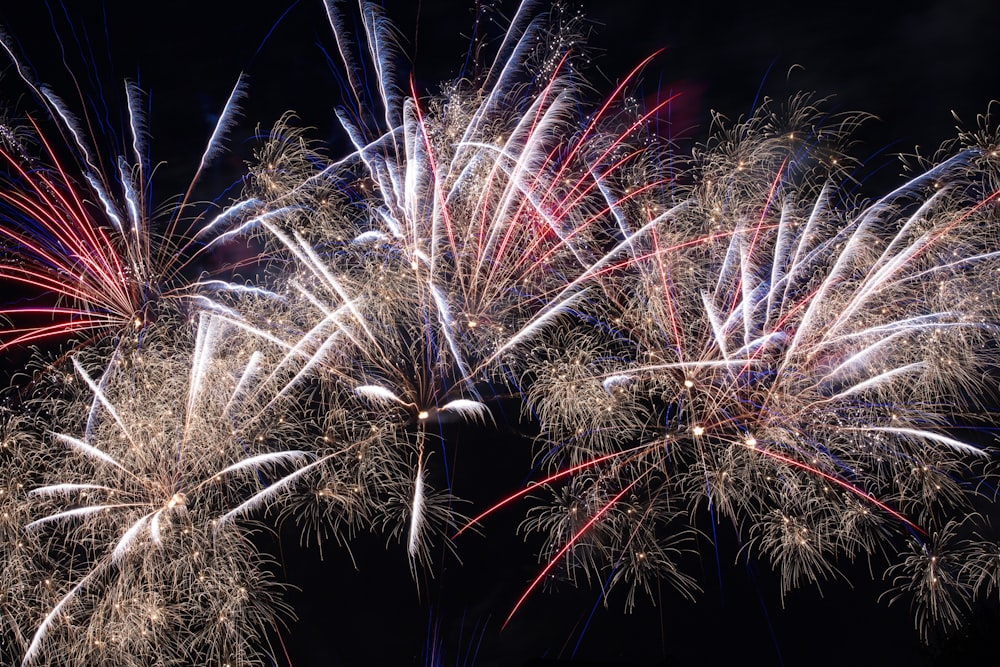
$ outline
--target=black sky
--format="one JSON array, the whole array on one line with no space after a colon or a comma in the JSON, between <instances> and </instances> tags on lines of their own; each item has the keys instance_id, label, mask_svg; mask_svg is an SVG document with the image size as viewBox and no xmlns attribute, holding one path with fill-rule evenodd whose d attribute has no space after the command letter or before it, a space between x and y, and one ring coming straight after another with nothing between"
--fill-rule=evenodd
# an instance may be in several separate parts
<instances>
[{"instance_id":1,"label":"black sky","mask_svg":"<svg viewBox=\"0 0 1000 667\"><path fill-rule=\"evenodd\" d=\"M876 588L837 581L790 594L783 610L774 575L762 564L733 566L739 546L731 535L720 535L720 567L710 549L689 563L707 590L692 604L665 588L654 606L644 600L630 616L621 612L622 600L613 598L609 609L598 606L588 631L581 633L598 598L597 589L536 595L503 634L499 626L537 568L530 546L511 536L520 515L516 509L486 526L486 537L463 538L457 546L463 565L450 558L418 597L399 546L386 549L382 538L357 540L352 558L331 544L322 563L314 550L299 554L288 542L280 555L290 581L303 590L289 594L301 620L282 633L294 666L426 664L432 624L438 620L443 665L513 665L575 657L593 664L783 664L788 665L955 664L1000 651L1000 640L990 640L997 616L985 614L968 638L921 648L906 607L876 602ZM974 0L823 3L589 0L578 3L593 21L594 89L605 92L650 52L666 49L645 71L644 85L683 91L675 123L681 136L704 138L711 108L733 118L748 114L759 92L781 99L802 90L833 96L835 108L874 113L855 155L879 172L871 187L894 183L900 169L893 152L933 147L954 135L953 109L970 125L1000 93L999 4ZM137 78L150 97L153 160L162 161L160 195L168 196L185 185L221 106L241 70L250 74L249 95L232 156L208 184L220 190L238 178L256 126L267 128L286 110L293 109L334 151L344 143L332 116L341 96L322 50L333 46L320 0L218 0L151 2L86 0L61 6L9 1L0 8L0 20L38 74L67 100L77 99L57 36L85 97L107 99L109 126L121 126L123 110L122 77ZM459 73L472 23L474 0L395 0L385 3L413 60L416 85L425 90ZM504 434L484 442L464 433L455 446L481 448L476 457L459 454L455 490L483 506L520 481L525 441ZM0 99L23 111L34 108L8 70L0 81Z\"/></svg>"}]
</instances>

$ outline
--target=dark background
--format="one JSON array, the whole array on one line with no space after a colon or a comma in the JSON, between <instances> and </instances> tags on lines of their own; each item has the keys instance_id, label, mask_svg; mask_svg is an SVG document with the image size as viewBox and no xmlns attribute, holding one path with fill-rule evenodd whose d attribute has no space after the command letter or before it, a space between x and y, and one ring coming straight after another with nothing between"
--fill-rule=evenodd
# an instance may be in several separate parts
<instances>
[{"instance_id":1,"label":"dark background","mask_svg":"<svg viewBox=\"0 0 1000 667\"><path fill-rule=\"evenodd\" d=\"M720 527L718 559L709 546L685 564L706 589L692 604L666 588L625 615L620 595L602 607L597 589L536 593L503 633L499 626L537 569L531 545L513 535L524 506L506 510L487 522L483 536L463 536L457 545L463 564L444 556L431 581L421 578L419 593L408 571L404 549L381 538L360 537L352 543L353 560L342 547L300 550L294 535L286 535L277 553L288 581L299 588L288 595L299 616L274 642L285 666L282 641L294 666L383 664L500 665L552 664L573 658L587 665L783 664L787 665L992 664L1000 648L996 609L979 610L966 634L921 647L905 604L881 604L863 566L844 568L855 587L843 579L791 593L782 606L775 577L764 564L734 564L739 544ZM743 3L610 1L576 3L593 22L591 84L605 93L647 54L665 48L643 75L644 88L683 92L671 113L673 136L703 139L713 108L732 118L748 114L760 92L781 99L802 90L834 96L833 108L870 112L879 118L864 126L855 156L865 161L869 196L901 181L896 152L933 148L954 135L953 109L970 126L1000 92L999 5L971 0L936 2ZM151 159L160 166L154 196L164 201L185 188L217 115L240 71L250 74L249 95L228 156L217 164L198 193L213 198L238 182L257 126L267 129L285 110L294 109L334 156L346 146L332 115L341 93L320 46L333 53L333 43L320 0L219 0L151 2L85 0L68 6L5 2L0 8L0 21L36 72L76 109L81 96L107 110L102 141L125 143L123 77L136 78L150 97ZM433 92L438 81L459 75L473 21L474 0L387 1L405 52L412 57L417 90ZM462 433L451 438L457 495L473 500L472 513L521 485L528 461L527 442L515 433ZM36 109L9 67L0 81L0 98L17 112ZM514 4L502 1L497 5L511 16Z\"/></svg>"}]
</instances>

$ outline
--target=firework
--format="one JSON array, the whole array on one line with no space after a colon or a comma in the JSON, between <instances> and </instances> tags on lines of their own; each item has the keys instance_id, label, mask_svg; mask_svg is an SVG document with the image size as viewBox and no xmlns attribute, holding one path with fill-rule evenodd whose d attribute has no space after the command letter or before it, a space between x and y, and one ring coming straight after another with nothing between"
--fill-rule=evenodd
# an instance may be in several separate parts
<instances>
[{"instance_id":1,"label":"firework","mask_svg":"<svg viewBox=\"0 0 1000 667\"><path fill-rule=\"evenodd\" d=\"M146 325L157 318L160 300L184 299L192 294L191 268L211 248L241 234L233 220L253 226L244 215L256 202L241 201L231 206L209 206L192 215L191 195L204 170L221 152L245 89L240 78L219 115L186 193L179 200L158 208L150 201L152 169L149 163L143 92L131 80L123 86L128 115L128 149L110 153L113 142L95 147L83 128L100 126L91 119L88 104L81 102L81 117L49 87L36 81L6 35L0 42L21 82L40 105L44 123L30 116L0 121L0 163L4 164L0 214L0 241L5 259L0 266L0 278L18 286L31 305L6 308L0 313L16 325L6 329L0 350L71 338L98 344L140 334Z\"/></svg>"},{"instance_id":2,"label":"firework","mask_svg":"<svg viewBox=\"0 0 1000 667\"><path fill-rule=\"evenodd\" d=\"M532 509L523 529L546 535L542 571L528 591L559 566L565 578L627 585L627 603L658 578L691 595L697 585L677 564L693 545L690 518L707 508L712 523L726 518L747 543L747 552L771 562L782 574L782 591L831 578L843 560L872 559L927 540L976 504L990 455L955 432L971 422L995 348L996 299L978 287L995 282L998 255L989 224L994 194L982 146L964 146L880 200L857 204L842 190L852 163L844 148L862 115L829 116L804 96L779 109L770 102L743 124L719 122L715 133L671 179L658 167L664 148L642 131L667 99L640 113L621 103L623 85L581 122L568 113L579 93L563 75L574 39L537 40L543 26L516 15L496 61L471 92L458 83L441 98L423 99L394 81L382 18L376 7L361 6L383 117L363 106L340 116L357 152L325 165L295 131L281 125L263 150L255 181L274 209L293 201L301 212L267 229L298 271L282 291L297 293L296 313L317 313L289 330L307 332L287 346L303 353L304 365L332 377L329 402L343 413L394 430L389 450L409 449L411 556L423 516L425 420L459 403L481 416L483 389L499 384L519 394L540 425L538 461L554 472L569 466L577 472L553 487L553 504ZM362 100L363 76L342 25L333 21L355 100ZM920 618L954 626L955 615L933 612ZM417 431L405 447L395 423ZM937 597L965 592L943 584Z\"/></svg>"},{"instance_id":3,"label":"firework","mask_svg":"<svg viewBox=\"0 0 1000 667\"><path fill-rule=\"evenodd\" d=\"M990 476L988 441L961 429L979 423L978 400L989 390L982 377L995 365L997 309L993 289L998 271L990 173L970 169L986 152L971 145L874 202L854 205L840 193L845 159L837 144L855 122L853 116L820 129L815 108L801 97L784 109L761 108L750 121L726 127L699 151L687 174L691 184L683 202L651 226L637 215L630 237L634 242L597 298L580 306L608 326L596 329L582 320L586 341L573 329L549 339L535 351L526 396L544 427L540 453L551 468L599 460L553 491L558 507L526 522L525 530L547 532L546 557L605 581L628 581L629 563L650 553L646 533L654 532L653 545L679 533L699 508L732 525L749 552L770 562L780 572L783 591L832 578L841 563L859 559L886 564L888 575L924 564L913 580L925 582L915 601L919 626L957 626L967 590L954 554L942 555L955 521L991 499L980 484ZM908 557L899 565L883 558L910 545L927 558ZM901 575L896 583L915 590Z\"/></svg>"},{"instance_id":4,"label":"firework","mask_svg":"<svg viewBox=\"0 0 1000 667\"><path fill-rule=\"evenodd\" d=\"M886 578L888 601L909 601L922 636L958 628L977 600L996 592L1000 569L988 518L995 482L984 402L997 366L998 278L996 138L988 118L932 160L915 159L909 181L871 202L852 199L850 140L863 115L829 115L822 100L767 101L742 122L717 118L710 137L684 159L654 130L671 97L640 105L633 94L647 59L594 105L578 75L581 21L558 9L544 19L522 4L486 67L429 95L394 70L397 49L380 8L361 2L357 36L327 2L335 44L343 60L346 107L337 113L351 148L331 158L288 113L262 138L239 200L187 220L191 188L158 229L146 200L149 180L137 87L126 87L133 151L108 173L63 102L17 67L65 145L52 146L38 123L0 126L6 172L0 197L4 258L0 275L51 297L51 306L5 310L11 318L51 317L7 330L4 347L83 333L91 340L52 362L42 355L32 394L3 421L3 657L22 664L263 664L286 607L254 531L280 522L310 540L350 547L358 533L379 532L401 546L417 584L435 573L437 552L461 549L450 537L476 526L491 536L490 513L523 500L529 503L520 532L540 536L539 571L510 602L508 622L545 581L594 586L632 607L666 583L684 598L699 594L687 554L711 547L718 530L732 530L743 548L734 557L769 563L779 573L781 592L854 573L857 560ZM531 485L468 521L453 491L453 427L490 429L501 423L534 432ZM220 242L253 231L257 280L243 283L224 269L215 279L185 280L186 267ZM193 180L214 156L242 93L232 93Z\"/></svg>"},{"instance_id":5,"label":"firework","mask_svg":"<svg viewBox=\"0 0 1000 667\"><path fill-rule=\"evenodd\" d=\"M407 498L405 539L411 560L426 550L424 536L433 522L431 507L452 507L447 495L433 505L427 481L431 429L452 421L488 423L495 419L486 402L519 390L519 370L511 362L539 333L553 326L582 300L595 272L618 254L621 229L607 225L617 210L663 182L656 174L633 191L622 184L644 169L643 152L631 138L643 117L621 128L610 100L581 124L575 108L579 90L570 74L576 63L572 20L548 43L549 26L522 13L505 36L496 59L480 81L450 84L440 97L421 98L413 88L406 95L391 70L393 47L378 7L364 3L360 21L373 63L366 70L348 46L353 40L331 8L328 13L347 69L348 99L361 100L369 83L381 92L379 114L363 105L338 114L355 151L331 163L285 117L267 138L250 173L248 198L264 201L270 218L260 226L271 255L285 258L275 291L282 296L271 312L234 305L264 340L282 340L290 361L300 366L295 383L322 383L325 414L341 416L327 459L360 433L365 435L357 457L376 456L382 470L399 470L400 485L392 497ZM436 522L445 527L456 521L445 512ZM366 81L365 71L377 72L375 82Z\"/></svg>"},{"instance_id":6,"label":"firework","mask_svg":"<svg viewBox=\"0 0 1000 667\"><path fill-rule=\"evenodd\" d=\"M30 469L35 471L36 485L25 494L32 519L20 527L36 546L26 576L40 591L38 607L22 611L33 632L21 664L168 664L205 661L233 664L257 664L263 659L257 647L282 608L267 563L251 540L242 505L272 478L308 456L303 452L272 447L272 438L296 443L295 429L279 417L268 420L250 410L246 419L234 415L249 353L223 345L225 326L203 314L193 339L184 339L185 323L163 321L163 329L148 330L142 348L118 349L99 387L86 357L73 356L73 370L54 376L54 386L42 390L27 406L47 413L46 431L34 434Z\"/></svg>"}]
</instances>

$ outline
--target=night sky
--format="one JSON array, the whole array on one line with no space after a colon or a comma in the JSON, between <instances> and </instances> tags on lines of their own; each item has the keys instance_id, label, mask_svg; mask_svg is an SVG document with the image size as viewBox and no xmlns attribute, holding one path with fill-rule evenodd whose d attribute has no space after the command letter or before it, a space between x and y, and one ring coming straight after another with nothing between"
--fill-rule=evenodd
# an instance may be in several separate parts
<instances>
[{"instance_id":1,"label":"night sky","mask_svg":"<svg viewBox=\"0 0 1000 667\"><path fill-rule=\"evenodd\" d=\"M499 626L540 566L515 531L526 505L499 513L485 524L482 535L461 536L456 547L462 562L443 554L433 579L420 577L419 591L409 573L404 548L381 537L358 536L349 552L333 543L302 551L292 530L271 545L294 589L287 596L300 618L280 633L294 666L430 664L434 644L439 665L543 665L573 658L589 665L783 664L787 665L956 664L1000 652L996 609L985 609L974 620L967 636L921 648L905 602L888 606L868 580L865 567L842 564L848 577L791 593L782 605L775 576L765 564L737 562L738 540L720 525L718 554L704 541L701 555L684 563L705 589L693 604L666 588L625 615L620 594L601 606L598 588L536 593L502 633ZM899 152L933 148L954 135L953 110L970 127L1000 91L999 5L979 0L811 3L657 3L632 0L577 2L591 20L595 101L649 53L664 49L642 75L644 91L669 90L683 93L672 112L671 133L681 142L705 138L712 109L734 119L747 114L760 94L782 99L802 90L833 97L831 109L864 111L877 116L861 131L854 156L864 161L869 196L900 182ZM154 195L164 200L184 189L221 107L240 71L249 73L249 92L240 126L234 129L233 151L207 178L199 196L219 197L239 180L257 126L266 130L285 110L294 110L334 157L346 145L332 114L341 94L324 52L336 53L320 0L219 0L152 2L82 0L65 9L40 3L4 3L0 19L38 75L68 101L79 99L62 59L77 77L82 96L107 101L107 127L124 128L123 77L137 78L150 97L151 158L161 166ZM403 51L412 57L417 90L434 92L437 82L460 74L474 13L474 0L396 0L384 3L399 27ZM472 514L523 484L530 460L527 440L510 427L494 433L456 432L450 440L456 495L469 499ZM9 70L0 80L1 100L20 113L37 108ZM501 2L509 16L515 3Z\"/></svg>"}]
</instances>

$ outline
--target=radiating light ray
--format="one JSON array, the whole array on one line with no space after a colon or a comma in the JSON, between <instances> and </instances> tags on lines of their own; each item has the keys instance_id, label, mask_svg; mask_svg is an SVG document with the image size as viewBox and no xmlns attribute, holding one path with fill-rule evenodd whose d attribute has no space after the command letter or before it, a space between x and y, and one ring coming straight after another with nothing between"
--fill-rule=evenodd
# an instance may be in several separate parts
<instances>
[{"instance_id":1,"label":"radiating light ray","mask_svg":"<svg viewBox=\"0 0 1000 667\"><path fill-rule=\"evenodd\" d=\"M868 426L868 427L849 428L845 430L854 430L860 432L882 432L931 441L942 444L962 453L968 453L980 457L988 457L989 453L980 448L935 432L909 428Z\"/></svg>"},{"instance_id":2,"label":"radiating light ray","mask_svg":"<svg viewBox=\"0 0 1000 667\"><path fill-rule=\"evenodd\" d=\"M878 387L898 378L917 373L925 368L924 362L914 362L914 363L891 369L876 375L870 377L851 386L846 389L831 396L824 400L833 401L838 400L853 395L861 393L873 388Z\"/></svg>"},{"instance_id":3,"label":"radiating light ray","mask_svg":"<svg viewBox=\"0 0 1000 667\"><path fill-rule=\"evenodd\" d=\"M485 423L488 416L492 422L493 420L492 414L487 406L483 402L467 399L455 399L443 405L439 408L439 412L443 413L448 412L458 414L467 420L480 421Z\"/></svg>"},{"instance_id":4,"label":"radiating light ray","mask_svg":"<svg viewBox=\"0 0 1000 667\"><path fill-rule=\"evenodd\" d=\"M407 550L411 560L415 559L418 553L424 519L424 473L423 462L419 459L415 473L413 487L413 495L410 510L410 518L407 545Z\"/></svg>"},{"instance_id":5,"label":"radiating light ray","mask_svg":"<svg viewBox=\"0 0 1000 667\"><path fill-rule=\"evenodd\" d=\"M845 489L865 501L872 504L922 535L927 535L926 531L899 512L861 489L845 481L818 469L791 458L764 448L754 446L753 450L774 459L805 470Z\"/></svg>"},{"instance_id":6,"label":"radiating light ray","mask_svg":"<svg viewBox=\"0 0 1000 667\"><path fill-rule=\"evenodd\" d=\"M60 512L43 517L25 525L24 528L27 531L32 531L37 529L41 526L51 523L58 523L68 519L81 519L94 514L102 514L114 509L136 507L139 505L132 503L125 504L101 505L86 506Z\"/></svg>"},{"instance_id":7,"label":"radiating light ray","mask_svg":"<svg viewBox=\"0 0 1000 667\"><path fill-rule=\"evenodd\" d=\"M113 458L98 448L79 439L62 433L52 433L51 435L58 441L63 443L78 451L86 456L91 457L114 466L125 471L125 467Z\"/></svg>"},{"instance_id":8,"label":"radiating light ray","mask_svg":"<svg viewBox=\"0 0 1000 667\"><path fill-rule=\"evenodd\" d=\"M531 593L551 570L584 534L616 503L637 484L641 481L641 477L634 480L626 487L600 508L549 561L524 592L512 609L501 628L504 629Z\"/></svg>"},{"instance_id":9,"label":"radiating light ray","mask_svg":"<svg viewBox=\"0 0 1000 667\"><path fill-rule=\"evenodd\" d=\"M113 490L109 487L100 485L84 483L65 483L33 488L28 494L29 496L44 495L52 495L76 493L83 491L85 492L95 490L108 491Z\"/></svg>"},{"instance_id":10,"label":"radiating light ray","mask_svg":"<svg viewBox=\"0 0 1000 667\"><path fill-rule=\"evenodd\" d=\"M608 460L617 458L627 454L631 454L646 448L641 446L619 452L614 452L577 465L561 471L536 482L523 489L508 496L473 518L454 535L453 539L458 537L473 526L480 524L482 519L504 506L524 496L542 486L590 467L598 465Z\"/></svg>"},{"instance_id":11,"label":"radiating light ray","mask_svg":"<svg viewBox=\"0 0 1000 667\"><path fill-rule=\"evenodd\" d=\"M87 585L92 578L98 576L98 571L94 570L80 579L66 595L62 597L45 617L34 634L22 661L20 666L25 667L34 663L51 626L62 612L63 607L73 599L77 593Z\"/></svg>"},{"instance_id":12,"label":"radiating light ray","mask_svg":"<svg viewBox=\"0 0 1000 667\"><path fill-rule=\"evenodd\" d=\"M115 421L119 427L122 435L132 443L134 444L133 434L118 413L113 404L109 401L99 385L94 381L82 366L75 355L72 359L73 366L77 373L85 382L92 392L94 397Z\"/></svg>"}]
</instances>

